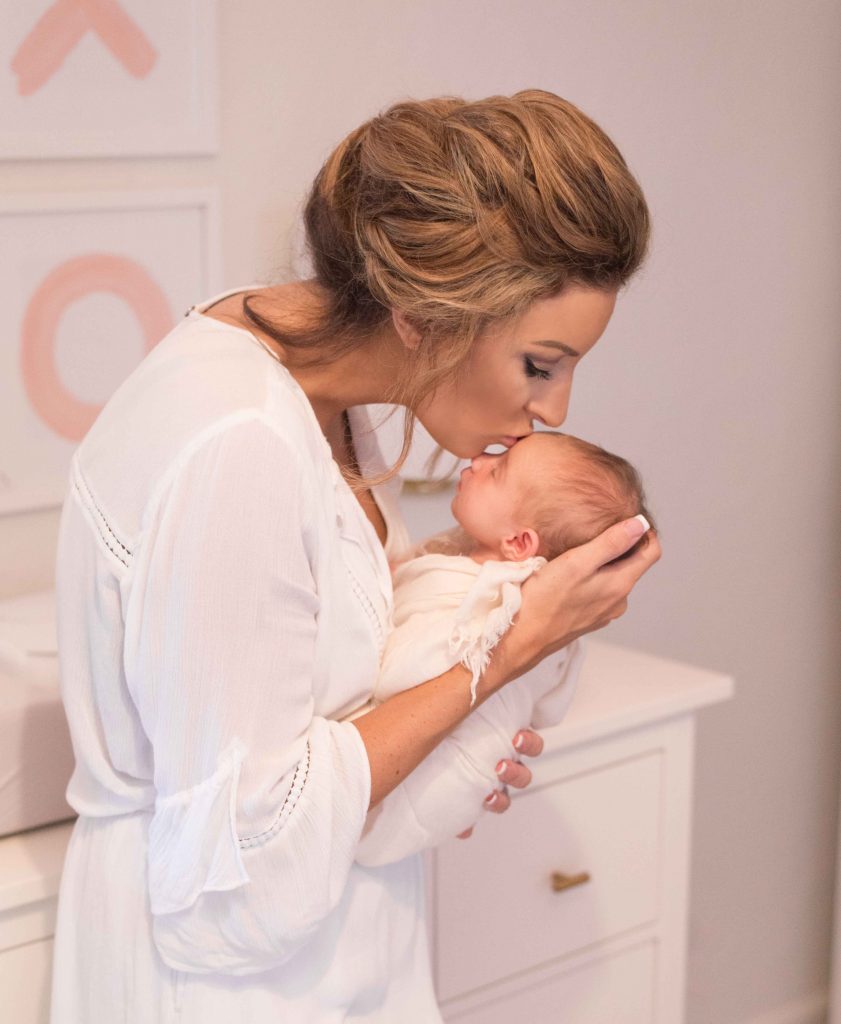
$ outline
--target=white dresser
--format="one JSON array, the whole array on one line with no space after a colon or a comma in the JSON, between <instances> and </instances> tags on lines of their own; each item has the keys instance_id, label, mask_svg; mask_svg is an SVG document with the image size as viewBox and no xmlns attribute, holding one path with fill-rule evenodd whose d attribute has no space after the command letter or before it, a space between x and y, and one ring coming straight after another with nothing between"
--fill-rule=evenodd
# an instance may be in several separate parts
<instances>
[{"instance_id":1,"label":"white dresser","mask_svg":"<svg viewBox=\"0 0 841 1024\"><path fill-rule=\"evenodd\" d=\"M694 714L699 708L731 697L734 684L725 676L592 640L576 698L563 724L545 732L545 754L530 763L535 781L524 791L511 790L513 805L503 816L487 814L469 840L454 840L427 855L434 966L438 994L446 1020L477 1024L508 1024L515 1018L534 1024L680 1024L683 1020L693 756ZM0 1020L24 1024L44 1024L48 1018L49 974L56 899L62 861L72 822L0 839Z\"/></svg>"},{"instance_id":2,"label":"white dresser","mask_svg":"<svg viewBox=\"0 0 841 1024\"><path fill-rule=\"evenodd\" d=\"M526 791L511 790L512 806L503 816L487 815L468 840L451 840L427 856L436 987L446 1020L466 1024L509 1024L514 1019L542 1024L682 1024L684 1011L695 711L733 696L733 681L727 676L592 640L576 697L563 724L544 732L545 752L530 764L535 778Z\"/></svg>"}]
</instances>

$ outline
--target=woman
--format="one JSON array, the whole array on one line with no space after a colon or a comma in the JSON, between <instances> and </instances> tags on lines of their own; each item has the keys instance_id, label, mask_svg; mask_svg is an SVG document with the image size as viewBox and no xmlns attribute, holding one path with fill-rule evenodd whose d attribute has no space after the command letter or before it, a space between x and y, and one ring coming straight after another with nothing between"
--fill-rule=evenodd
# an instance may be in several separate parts
<instances>
[{"instance_id":1,"label":"woman","mask_svg":"<svg viewBox=\"0 0 841 1024\"><path fill-rule=\"evenodd\" d=\"M644 258L649 220L642 193L610 139L572 105L547 92L532 90L470 103L454 98L399 103L347 136L319 171L304 213L314 278L233 291L192 309L115 393L75 455L61 526L57 578L63 694L77 759L67 798L79 814L64 865L55 947L52 1022L133 1021L433 1022L439 1019L429 974L420 857L368 869L353 862L364 820L469 712L469 671L460 666L396 696L352 723L338 720L368 700L391 611L388 560L408 545L390 478L367 426L366 403L402 403L446 450L471 458L493 443L514 444L537 420L556 428L565 418L573 369L605 330L619 289ZM480 681L478 704L552 652L623 613L630 588L659 555L656 537L624 563L599 569L635 543L644 527L631 520L551 562L523 587L523 607ZM508 762L500 782L524 787L531 777L524 764ZM521 753L539 754L542 740L526 729ZM509 805L503 784L491 809Z\"/></svg>"}]
</instances>

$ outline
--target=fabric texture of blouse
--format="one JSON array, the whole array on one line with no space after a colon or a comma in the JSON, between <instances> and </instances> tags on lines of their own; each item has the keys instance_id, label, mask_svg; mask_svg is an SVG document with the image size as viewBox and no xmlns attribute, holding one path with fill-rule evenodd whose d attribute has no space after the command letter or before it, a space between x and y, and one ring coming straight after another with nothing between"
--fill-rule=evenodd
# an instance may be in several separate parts
<instances>
[{"instance_id":1,"label":"fabric texture of blouse","mask_svg":"<svg viewBox=\"0 0 841 1024\"><path fill-rule=\"evenodd\" d=\"M55 1024L198 1022L420 1022L439 1022L429 963L421 856L368 869L353 861L370 800L370 765L358 730L342 718L370 698L393 609L388 558L401 558L410 544L396 501L399 480L373 489L388 530L386 549L341 474L304 391L250 332L202 314L201 309L241 289L231 289L190 310L116 391L75 453L61 521L57 567L57 605L62 692L77 762L66 796L77 813L62 875L55 940L51 1021ZM364 406L348 413L360 469L368 475L384 467Z\"/></svg>"},{"instance_id":2,"label":"fabric texture of blouse","mask_svg":"<svg viewBox=\"0 0 841 1024\"><path fill-rule=\"evenodd\" d=\"M520 756L512 744L515 732L527 725L540 729L560 723L574 695L584 655L580 638L490 696L448 735L396 789L369 813L356 854L357 862L371 867L391 863L427 848L434 847L476 824L483 813L483 798L499 784L494 767L500 759ZM380 702L462 663L472 669L474 683L521 606L521 584L546 564L546 558L536 557L520 561L488 561L481 564L466 556L436 553L419 555L401 564L393 573L393 627L386 640L380 671L369 706L348 716L350 721Z\"/></svg>"}]
</instances>

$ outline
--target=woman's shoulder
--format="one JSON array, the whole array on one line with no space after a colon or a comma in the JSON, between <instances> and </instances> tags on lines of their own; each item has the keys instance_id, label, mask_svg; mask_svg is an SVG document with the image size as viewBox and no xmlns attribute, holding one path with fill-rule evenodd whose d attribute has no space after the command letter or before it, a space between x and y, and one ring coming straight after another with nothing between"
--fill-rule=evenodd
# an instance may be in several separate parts
<instances>
[{"instance_id":1,"label":"woman's shoulder","mask_svg":"<svg viewBox=\"0 0 841 1024\"><path fill-rule=\"evenodd\" d=\"M114 428L128 419L143 430L145 441L159 432L172 447L177 448L211 423L245 410L258 411L285 429L313 435L314 417L299 387L287 369L270 355L244 330L205 316L188 316L160 341L127 377L105 405L84 442L89 447L92 440L113 435Z\"/></svg>"},{"instance_id":2,"label":"woman's shoulder","mask_svg":"<svg viewBox=\"0 0 841 1024\"><path fill-rule=\"evenodd\" d=\"M310 405L290 374L244 332L207 317L187 317L162 339L110 398L76 451L73 464L101 505L124 521L124 529L129 535L138 530L146 503L165 478L188 457L191 450L249 422L272 431L282 439L300 471L315 478L314 468L325 459L327 445Z\"/></svg>"}]
</instances>

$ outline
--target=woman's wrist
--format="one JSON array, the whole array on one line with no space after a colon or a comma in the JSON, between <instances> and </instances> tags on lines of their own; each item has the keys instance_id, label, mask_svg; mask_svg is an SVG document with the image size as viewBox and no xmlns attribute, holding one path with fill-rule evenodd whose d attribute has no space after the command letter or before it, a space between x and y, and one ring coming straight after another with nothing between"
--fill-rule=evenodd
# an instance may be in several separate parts
<instances>
[{"instance_id":1,"label":"woman's wrist","mask_svg":"<svg viewBox=\"0 0 841 1024\"><path fill-rule=\"evenodd\" d=\"M518 616L513 624L492 651L488 667L483 674L482 680L485 684L485 696L489 696L527 671L540 659L540 647L535 630ZM480 682L479 693L484 688Z\"/></svg>"}]
</instances>

